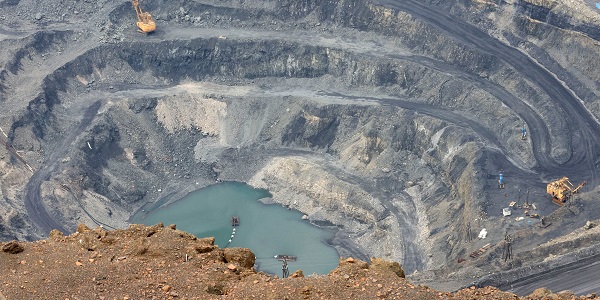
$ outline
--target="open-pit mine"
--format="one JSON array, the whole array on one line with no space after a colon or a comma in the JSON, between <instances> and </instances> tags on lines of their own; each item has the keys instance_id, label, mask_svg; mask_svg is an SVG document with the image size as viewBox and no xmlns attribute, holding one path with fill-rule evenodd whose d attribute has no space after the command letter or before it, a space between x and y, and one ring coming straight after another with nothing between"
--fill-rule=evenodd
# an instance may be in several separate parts
<instances>
[{"instance_id":1,"label":"open-pit mine","mask_svg":"<svg viewBox=\"0 0 600 300\"><path fill-rule=\"evenodd\" d=\"M272 194L267 201L301 212L312 224L337 231L329 242L341 256L363 259L374 257L400 262L410 281L449 291L468 285L491 285L523 295L545 285L554 291L569 289L577 294L600 293L598 279L588 267L600 261L600 200L598 187L600 169L600 12L594 2L581 0L515 0L493 1L467 0L326 0L194 0L182 1L142 0L137 4L152 17L137 16L131 1L0 0L0 241L45 239L53 228L71 234L80 222L90 227L128 228L131 216L148 203L172 203L192 191L223 181L243 182ZM568 200L557 204L547 192L548 184L565 177L569 180Z\"/></svg>"}]
</instances>

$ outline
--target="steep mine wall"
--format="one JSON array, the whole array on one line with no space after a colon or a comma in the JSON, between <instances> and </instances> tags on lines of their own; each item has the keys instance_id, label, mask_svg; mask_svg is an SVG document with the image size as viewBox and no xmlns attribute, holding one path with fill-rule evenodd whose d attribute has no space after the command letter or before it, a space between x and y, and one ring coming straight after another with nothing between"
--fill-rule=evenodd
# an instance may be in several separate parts
<instances>
[{"instance_id":1,"label":"steep mine wall","mask_svg":"<svg viewBox=\"0 0 600 300\"><path fill-rule=\"evenodd\" d=\"M238 93L206 92L185 82L211 79L217 82L234 80L239 85L272 77L293 78L325 78L352 88L383 87L398 89L398 74L419 66L408 64L405 70L378 59L365 59L340 50L298 45L284 41L240 43L236 41L212 38L154 44L134 43L93 49L49 76L43 95L33 100L27 113L13 124L13 136L22 128L30 128L46 153L60 145L53 143L81 121L66 116L70 111L53 108L60 103L77 109L99 99L103 107L93 121L81 128L83 135L68 142L76 146L59 158L63 170L41 189L52 215L62 216L71 227L90 211L94 218L116 227L126 221L123 217L147 201L155 201L168 194L198 182L203 186L216 179L246 181L274 192L274 201L302 210L315 221L325 221L341 226L362 245L377 243L382 246L364 252L406 261L408 271L427 266L422 254L428 251L418 243L430 235L428 215L436 216L436 237L429 240L445 239L453 229L442 226L444 213L431 203L428 195L439 194L461 177L471 156L479 151L480 146L462 147L464 143L478 139L446 124L390 106L321 105L295 97L275 98L269 101L257 96L244 96L248 89L241 88ZM113 94L97 91L120 82L176 88L170 92ZM453 211L452 217L460 219L464 204L452 196L443 202ZM453 175L443 180L435 179L439 170ZM61 191L64 181L70 185L68 192ZM451 139L457 144L446 145Z\"/></svg>"},{"instance_id":2,"label":"steep mine wall","mask_svg":"<svg viewBox=\"0 0 600 300\"><path fill-rule=\"evenodd\" d=\"M268 99L242 91L237 94L208 87L186 89L187 82L208 81L231 86L270 86L272 78L283 78L283 84L293 79L318 89L328 85L339 85L355 91L374 89L428 105L473 110L474 117L487 123L491 111L503 111L507 123L517 123L518 119L482 88L453 78L440 69L421 66L418 62L399 57L397 61L365 56L339 49L283 40L240 40L216 38L152 42L126 42L95 47L67 63L47 77L42 91L12 125L11 138L20 149L38 145L33 148L60 162L49 182L42 185L41 194L52 215L63 218L67 227L73 227L83 218L91 222L95 219L117 228L126 222L126 217L147 201L156 201L170 194L207 185L217 179L246 181L274 192L274 201L304 211L313 221L325 221L342 227L369 254L403 261L408 271L427 268L433 255L436 263L457 255L465 221L483 208L473 200L478 191L472 187L470 173L479 169L476 158L481 147L475 134L428 116L418 115L389 103L385 105L320 104L301 96L281 96ZM428 49L445 38L438 34L425 34L422 40L413 37L425 27L406 16L359 2L295 3L293 7L282 4L276 8L281 18L314 18L322 22L388 34L393 32L410 49L423 49L429 55L446 55L449 64L457 64L459 73L500 72L501 64L485 54L474 52L455 44L450 54L440 48ZM75 116L97 100L102 105L93 120L81 120ZM54 158L49 153L69 145L68 151ZM490 99L490 111L482 111L481 99ZM80 130L67 141L62 138L73 128ZM31 159L35 168L44 167L42 161ZM125 88L139 91L118 93ZM150 86L157 92L141 91ZM382 245L376 248L366 247L373 244Z\"/></svg>"},{"instance_id":3,"label":"steep mine wall","mask_svg":"<svg viewBox=\"0 0 600 300\"><path fill-rule=\"evenodd\" d=\"M551 70L570 86L591 112L598 118L600 93L599 75L596 71L600 64L597 58L600 41L599 28L596 24L589 30L581 30L568 25L572 23L576 24L582 21L562 15L562 19L566 19L564 26L550 22L550 17L547 22L536 22L536 18L523 16L516 20L516 33L524 50Z\"/></svg>"},{"instance_id":4,"label":"steep mine wall","mask_svg":"<svg viewBox=\"0 0 600 300\"><path fill-rule=\"evenodd\" d=\"M600 35L600 16L594 8L583 1L508 1L500 3L494 3L482 1L461 1L457 3L446 2L433 4L440 9L444 9L495 36L526 53L552 72L563 82L568 85L585 104L588 109L598 118L598 100L600 93L598 82L598 72L593 71L598 68L600 63L597 58Z\"/></svg>"}]
</instances>

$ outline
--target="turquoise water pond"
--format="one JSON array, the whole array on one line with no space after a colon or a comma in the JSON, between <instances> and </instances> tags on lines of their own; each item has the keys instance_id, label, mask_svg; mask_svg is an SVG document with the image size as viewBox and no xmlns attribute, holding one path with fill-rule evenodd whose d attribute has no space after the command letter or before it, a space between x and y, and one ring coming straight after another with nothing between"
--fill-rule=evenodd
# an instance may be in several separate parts
<instances>
[{"instance_id":1,"label":"turquoise water pond","mask_svg":"<svg viewBox=\"0 0 600 300\"><path fill-rule=\"evenodd\" d=\"M250 248L257 258L257 270L282 276L282 263L273 257L281 254L297 256L297 261L288 263L289 274L299 269L306 275L313 274L326 274L337 266L339 258L337 251L325 242L332 237L334 233L312 225L307 221L301 219L302 213L287 209L279 205L265 205L257 200L271 196L267 191L253 188L243 183L233 182L223 182L192 192L183 198L165 207L155 209L142 218L138 215L133 221L151 225L161 222L165 224L176 224L178 229L191 233L198 237L215 237L215 242L220 248L231 247ZM240 224L236 229L232 239L233 228L231 224L231 216L238 216Z\"/></svg>"}]
</instances>

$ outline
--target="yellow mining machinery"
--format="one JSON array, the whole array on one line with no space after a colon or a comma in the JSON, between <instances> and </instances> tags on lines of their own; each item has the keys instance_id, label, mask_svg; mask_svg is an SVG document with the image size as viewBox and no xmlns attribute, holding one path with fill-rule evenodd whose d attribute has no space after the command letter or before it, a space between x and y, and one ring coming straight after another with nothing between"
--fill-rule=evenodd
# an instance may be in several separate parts
<instances>
[{"instance_id":1,"label":"yellow mining machinery","mask_svg":"<svg viewBox=\"0 0 600 300\"><path fill-rule=\"evenodd\" d=\"M571 196L579 191L582 187L586 185L585 181L576 187L569 181L567 177L560 178L562 179L551 182L547 185L547 193L551 195L553 201L557 204L562 206Z\"/></svg>"},{"instance_id":2,"label":"yellow mining machinery","mask_svg":"<svg viewBox=\"0 0 600 300\"><path fill-rule=\"evenodd\" d=\"M152 18L151 14L147 12L143 12L139 5L139 0L133 0L132 3L137 15L138 21L137 20L138 31L142 33L148 33L153 32L156 28L155 22Z\"/></svg>"}]
</instances>

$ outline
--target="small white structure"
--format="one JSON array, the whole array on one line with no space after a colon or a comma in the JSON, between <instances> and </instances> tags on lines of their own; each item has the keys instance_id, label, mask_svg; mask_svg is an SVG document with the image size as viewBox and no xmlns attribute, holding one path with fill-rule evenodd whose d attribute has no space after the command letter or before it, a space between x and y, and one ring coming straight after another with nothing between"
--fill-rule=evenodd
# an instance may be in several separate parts
<instances>
[{"instance_id":1,"label":"small white structure","mask_svg":"<svg viewBox=\"0 0 600 300\"><path fill-rule=\"evenodd\" d=\"M478 236L478 238L483 239L487 236L487 231L485 228L481 230Z\"/></svg>"},{"instance_id":2,"label":"small white structure","mask_svg":"<svg viewBox=\"0 0 600 300\"><path fill-rule=\"evenodd\" d=\"M509 216L511 215L511 211L510 207L506 208L503 208L502 211L503 216Z\"/></svg>"}]
</instances>

